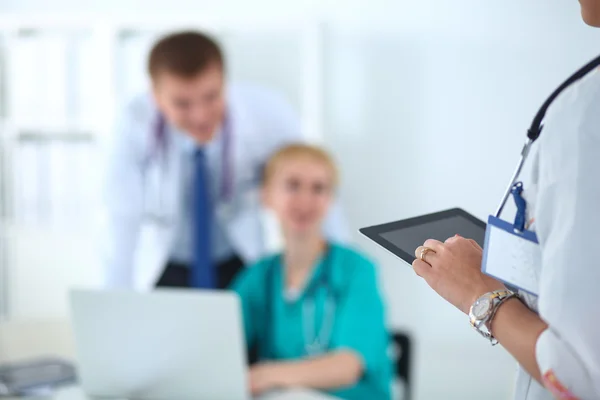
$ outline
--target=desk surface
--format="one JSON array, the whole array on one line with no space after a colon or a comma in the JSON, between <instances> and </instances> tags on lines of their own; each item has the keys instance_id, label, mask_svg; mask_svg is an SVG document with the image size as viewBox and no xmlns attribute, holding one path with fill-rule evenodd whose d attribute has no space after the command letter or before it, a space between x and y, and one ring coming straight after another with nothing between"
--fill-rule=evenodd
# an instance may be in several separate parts
<instances>
[{"instance_id":1,"label":"desk surface","mask_svg":"<svg viewBox=\"0 0 600 400\"><path fill-rule=\"evenodd\" d=\"M75 359L75 355L74 342L69 324L67 322L58 320L48 320L46 321L18 321L7 323L0 323L0 362L8 362L45 355L53 355L69 359Z\"/></svg>"},{"instance_id":2,"label":"desk surface","mask_svg":"<svg viewBox=\"0 0 600 400\"><path fill-rule=\"evenodd\" d=\"M299 389L282 392L277 392L262 396L255 400L334 400L334 398L318 393L312 391ZM60 390L52 395L28 398L5 398L2 400L94 400L88 397L77 386ZM126 400L128 399L115 398L114 400Z\"/></svg>"},{"instance_id":3,"label":"desk surface","mask_svg":"<svg viewBox=\"0 0 600 400\"><path fill-rule=\"evenodd\" d=\"M34 322L13 322L0 324L0 363L11 362L34 357L48 355L56 356L71 360L75 360L74 342L69 324L64 321L36 321ZM334 398L321 393L302 389L269 394L261 397L257 400L333 400ZM87 400L88 398L79 387L69 387L47 396L36 397L55 400ZM18 400L9 398L5 400Z\"/></svg>"}]
</instances>

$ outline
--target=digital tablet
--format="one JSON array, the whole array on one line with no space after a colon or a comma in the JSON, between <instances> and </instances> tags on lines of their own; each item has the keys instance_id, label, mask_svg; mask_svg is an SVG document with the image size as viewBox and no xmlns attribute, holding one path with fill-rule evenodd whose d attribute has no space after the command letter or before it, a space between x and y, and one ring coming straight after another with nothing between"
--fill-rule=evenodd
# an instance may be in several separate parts
<instances>
[{"instance_id":1,"label":"digital tablet","mask_svg":"<svg viewBox=\"0 0 600 400\"><path fill-rule=\"evenodd\" d=\"M447 239L458 234L466 238L475 240L479 245L483 247L485 237L486 223L460 208L455 208L439 212L359 229L359 232L411 265L415 258L415 250L428 239L435 239L443 242Z\"/></svg>"}]
</instances>

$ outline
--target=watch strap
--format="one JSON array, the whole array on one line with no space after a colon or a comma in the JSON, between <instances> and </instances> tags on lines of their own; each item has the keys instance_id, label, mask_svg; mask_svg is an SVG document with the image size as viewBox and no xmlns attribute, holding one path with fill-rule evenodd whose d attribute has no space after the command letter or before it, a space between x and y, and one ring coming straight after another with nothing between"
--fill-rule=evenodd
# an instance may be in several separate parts
<instances>
[{"instance_id":1,"label":"watch strap","mask_svg":"<svg viewBox=\"0 0 600 400\"><path fill-rule=\"evenodd\" d=\"M497 312L501 305L511 298L518 297L517 293L508 290L509 294L498 297L498 301L493 307L491 314L486 322L486 326L489 332L489 338L492 346L499 344L497 340L493 335L492 328L492 323L495 316Z\"/></svg>"},{"instance_id":2,"label":"watch strap","mask_svg":"<svg viewBox=\"0 0 600 400\"><path fill-rule=\"evenodd\" d=\"M491 344L495 346L498 342L493 335L491 328L491 323L499 307L507 300L513 297L518 297L517 293L511 291L507 289L503 289L487 293L480 297L478 300L484 297L488 297L492 303L490 312L484 319L477 319L471 318L470 322L474 329L486 339L490 340Z\"/></svg>"}]
</instances>

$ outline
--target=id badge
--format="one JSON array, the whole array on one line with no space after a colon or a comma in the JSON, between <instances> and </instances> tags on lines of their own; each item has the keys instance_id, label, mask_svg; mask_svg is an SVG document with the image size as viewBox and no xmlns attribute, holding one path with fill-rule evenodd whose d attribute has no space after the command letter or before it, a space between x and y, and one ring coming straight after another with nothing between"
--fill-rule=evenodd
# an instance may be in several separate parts
<instances>
[{"instance_id":1,"label":"id badge","mask_svg":"<svg viewBox=\"0 0 600 400\"><path fill-rule=\"evenodd\" d=\"M490 215L487 225L482 266L482 272L503 282L512 289L516 288L537 296L539 284L539 274L541 267L541 252L536 232L526 230L522 231L515 230L514 225Z\"/></svg>"}]
</instances>

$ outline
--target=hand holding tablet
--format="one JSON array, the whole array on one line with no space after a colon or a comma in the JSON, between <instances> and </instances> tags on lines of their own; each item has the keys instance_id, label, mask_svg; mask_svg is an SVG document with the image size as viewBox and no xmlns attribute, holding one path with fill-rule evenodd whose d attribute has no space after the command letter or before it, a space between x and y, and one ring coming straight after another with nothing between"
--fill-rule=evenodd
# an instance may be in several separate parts
<instances>
[{"instance_id":1,"label":"hand holding tablet","mask_svg":"<svg viewBox=\"0 0 600 400\"><path fill-rule=\"evenodd\" d=\"M443 241L458 234L463 237L473 240L483 248L485 237L486 223L460 208L455 208L439 212L359 229L359 232L395 255L407 263L412 264L415 259L415 250L429 239Z\"/></svg>"},{"instance_id":2,"label":"hand holding tablet","mask_svg":"<svg viewBox=\"0 0 600 400\"><path fill-rule=\"evenodd\" d=\"M456 208L440 212L360 229L361 233L412 266L416 274L422 277L440 295L463 312L468 314L469 308L478 297L489 291L504 289L504 284L481 272L482 250L486 235L486 224L462 209Z\"/></svg>"}]
</instances>

